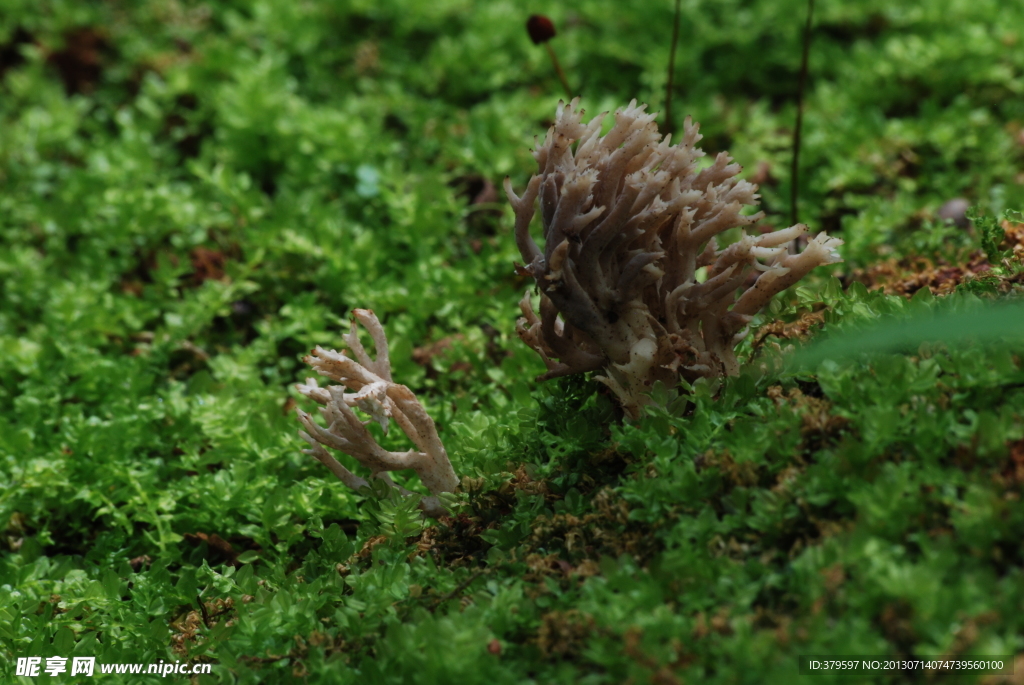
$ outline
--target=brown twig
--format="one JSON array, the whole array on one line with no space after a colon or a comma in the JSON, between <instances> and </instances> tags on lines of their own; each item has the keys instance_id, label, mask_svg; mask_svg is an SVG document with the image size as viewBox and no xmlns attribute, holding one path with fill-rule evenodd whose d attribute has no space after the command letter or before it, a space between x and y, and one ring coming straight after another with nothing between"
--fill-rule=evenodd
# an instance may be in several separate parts
<instances>
[{"instance_id":1,"label":"brown twig","mask_svg":"<svg viewBox=\"0 0 1024 685\"><path fill-rule=\"evenodd\" d=\"M458 585L452 591L436 601L434 606L437 607L442 605L454 598L472 584L477 579L485 573L488 569L480 569L474 573Z\"/></svg>"},{"instance_id":2,"label":"brown twig","mask_svg":"<svg viewBox=\"0 0 1024 685\"><path fill-rule=\"evenodd\" d=\"M674 69L679 32L680 12L680 0L676 0L675 7L673 30L667 76L665 107L665 132L670 134L674 132L674 120L672 116L673 85L674 79Z\"/></svg>"},{"instance_id":3,"label":"brown twig","mask_svg":"<svg viewBox=\"0 0 1024 685\"><path fill-rule=\"evenodd\" d=\"M270 655L266 657L252 656L244 656L240 657L240 660L252 663L275 663L283 660L296 658L290 653L282 655Z\"/></svg>"},{"instance_id":4,"label":"brown twig","mask_svg":"<svg viewBox=\"0 0 1024 685\"><path fill-rule=\"evenodd\" d=\"M200 609L204 624L208 630L210 628L210 617L205 605L200 596L197 595L197 601Z\"/></svg>"},{"instance_id":5,"label":"brown twig","mask_svg":"<svg viewBox=\"0 0 1024 685\"><path fill-rule=\"evenodd\" d=\"M562 85L569 99L572 99L574 96L568 82L564 72L550 43L545 43L545 47L552 61L554 67Z\"/></svg>"},{"instance_id":6,"label":"brown twig","mask_svg":"<svg viewBox=\"0 0 1024 685\"><path fill-rule=\"evenodd\" d=\"M799 165L799 158L803 117L803 105L806 82L808 72L809 52L812 30L814 0L808 0L808 7L807 18L803 38L803 46L797 98L797 115L793 138L793 149L791 171L791 224L799 224L798 207ZM797 247L794 242L792 251L795 252Z\"/></svg>"}]
</instances>

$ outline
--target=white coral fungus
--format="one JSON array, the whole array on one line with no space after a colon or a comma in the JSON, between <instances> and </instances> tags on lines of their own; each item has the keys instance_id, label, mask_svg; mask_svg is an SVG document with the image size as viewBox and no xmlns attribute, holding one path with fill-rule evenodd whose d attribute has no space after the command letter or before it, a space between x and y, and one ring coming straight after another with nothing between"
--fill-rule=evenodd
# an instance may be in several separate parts
<instances>
[{"instance_id":1,"label":"white coral fungus","mask_svg":"<svg viewBox=\"0 0 1024 685\"><path fill-rule=\"evenodd\" d=\"M324 447L329 447L352 456L374 476L399 489L405 495L411 494L394 483L388 472L409 469L414 469L432 495L421 500L421 507L428 516L444 515L446 511L436 494L454 491L459 482L432 420L410 389L392 381L387 339L382 326L372 311L356 308L350 332L343 337L355 359L338 352L317 347L304 360L320 375L341 384L321 388L314 377L296 386L300 393L324 406L319 410L328 427L322 427L307 413L297 409L298 417L305 429L300 435L312 448L304 451L323 463L344 483L356 491L369 484L365 479L354 474L334 458ZM377 422L386 434L392 418L417 448L403 452L387 451L376 442L366 425L371 420ZM372 338L376 352L376 360L371 359L359 340L355 322L362 324ZM364 423L352 409L357 407L371 418Z\"/></svg>"},{"instance_id":2,"label":"white coral fungus","mask_svg":"<svg viewBox=\"0 0 1024 685\"><path fill-rule=\"evenodd\" d=\"M674 385L680 376L689 380L738 372L734 350L751 319L777 293L792 285L816 266L842 261L835 250L843 241L820 232L800 254L790 255L786 246L808 230L803 224L761 235L746 235L722 250L714 237L731 228L753 225L764 213L742 215L743 207L757 205L756 185L735 177L742 168L721 152L712 165L698 171L698 125L686 118L682 139L676 146L658 134L655 116L634 102L614 113L614 126L600 137L603 114L583 125L577 97L569 106L559 102L555 123L533 153L540 169L519 197L506 177L505 189L515 212L515 237L519 249L541 292L539 313L533 310L528 291L519 304L523 314L516 327L521 338L540 355L549 370L540 379L602 369L599 379L615 393L629 416L638 417L655 380ZM542 252L528 230L539 200L544 242ZM703 283L697 279L700 268L707 272Z\"/></svg>"}]
</instances>

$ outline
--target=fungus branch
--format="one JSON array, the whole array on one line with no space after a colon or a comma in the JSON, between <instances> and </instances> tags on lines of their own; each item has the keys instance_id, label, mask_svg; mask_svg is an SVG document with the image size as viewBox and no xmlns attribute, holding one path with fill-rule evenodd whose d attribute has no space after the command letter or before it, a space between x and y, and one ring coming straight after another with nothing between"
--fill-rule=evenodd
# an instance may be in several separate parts
<instances>
[{"instance_id":1,"label":"fungus branch","mask_svg":"<svg viewBox=\"0 0 1024 685\"><path fill-rule=\"evenodd\" d=\"M454 491L459 482L432 420L410 389L392 381L387 339L379 321L371 310L355 309L351 331L343 337L355 359L333 350L326 350L318 346L303 360L319 374L339 384L320 388L315 378L307 378L305 383L296 386L300 393L322 405L319 411L327 426L321 427L311 415L298 409L298 417L304 428L299 434L311 447L306 452L321 462L349 487L356 490L368 485L367 480L355 474L340 463L325 447L344 452L369 469L371 477L379 478L406 495L412 494L393 482L388 472L409 469L414 469L433 496L422 499L421 507L428 516L440 516L447 512L436 495ZM378 422L386 435L392 418L416 447L404 452L391 452L380 446L366 427L370 421ZM362 345L357 334L356 321L366 329L374 343L376 359L372 359ZM371 417L364 422L355 414L355 408Z\"/></svg>"}]
</instances>

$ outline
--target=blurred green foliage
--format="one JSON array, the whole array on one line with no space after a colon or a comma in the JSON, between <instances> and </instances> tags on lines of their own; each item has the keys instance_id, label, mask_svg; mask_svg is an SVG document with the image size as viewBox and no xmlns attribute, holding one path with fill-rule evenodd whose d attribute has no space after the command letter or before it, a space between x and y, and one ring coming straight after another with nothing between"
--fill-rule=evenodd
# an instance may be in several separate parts
<instances>
[{"instance_id":1,"label":"blurred green foliage","mask_svg":"<svg viewBox=\"0 0 1024 685\"><path fill-rule=\"evenodd\" d=\"M522 28L530 11L549 13L560 31L553 44L589 112L613 109L634 97L662 110L674 2L587 0L565 5L463 0L107 2L0 0L0 625L0 674L11 680L17 656L96 656L100 663L211 660L214 671L197 682L630 682L789 683L796 675L798 654L1019 654L1023 652L1024 400L1019 342L980 332L976 301L1018 292L1020 270L993 220L966 229L937 218L942 203L963 196L992 218L1024 203L1024 6L992 0L942 0L924 3L818 1L803 138L802 221L845 238L844 264L778 298L753 326L821 315L827 353L801 367L786 365L786 340L750 335L741 377L687 388L654 388L655 408L642 422L623 426L600 386L585 377L535 385L542 364L515 337L516 302L528 286L512 270L511 216L497 188L506 174L520 188L533 170L528 144L547 127L561 91L548 59ZM457 517L421 522L410 500L348 492L300 450L290 385L304 377L300 356L313 345L337 346L353 306L376 309L389 334L395 376L423 397L465 482ZM700 121L708 153L728 150L760 184L768 225L784 226L803 0L685 0L673 108ZM982 246L993 264L987 276L961 282L947 299L920 288L912 300L866 288L859 271L890 257L965 264ZM859 331L882 318L906 335ZM949 310L944 329L917 325Z\"/></svg>"}]
</instances>

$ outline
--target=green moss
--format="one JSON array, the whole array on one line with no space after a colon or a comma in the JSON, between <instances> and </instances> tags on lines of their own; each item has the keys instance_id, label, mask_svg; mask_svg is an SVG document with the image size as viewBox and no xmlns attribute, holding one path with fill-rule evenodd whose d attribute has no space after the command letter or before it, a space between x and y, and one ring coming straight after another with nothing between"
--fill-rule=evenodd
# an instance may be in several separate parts
<instances>
[{"instance_id":1,"label":"green moss","mask_svg":"<svg viewBox=\"0 0 1024 685\"><path fill-rule=\"evenodd\" d=\"M100 663L196 660L214 664L198 683L229 682L793 682L801 654L1019 654L1022 650L1024 403L1016 305L983 306L1020 291L1016 233L986 218L967 230L939 222L939 206L962 196L991 218L1023 205L1021 9L1011 2L949 0L912 7L872 1L819 7L804 128L802 221L844 238L846 263L780 297L754 323L740 377L678 389L657 387L649 417L626 425L601 386L583 377L536 384L542 365L514 333L517 302L528 285L515 272L511 214L494 188L508 174L519 188L532 169L529 142L544 131L562 91L544 51L530 44L520 4L500 1L24 3L10 0L0 14L0 521L0 673L12 679L18 656L95 656ZM405 500L349 492L303 454L292 409L307 349L339 344L348 309L373 307L388 331L395 377L415 390L434 417L464 486L456 516L423 523ZM788 162L804 2L699 2L685 4L674 110L700 120L709 153L727 149L761 185L768 224L783 226L788 206ZM635 97L662 111L672 4L589 1L550 10L560 32L553 45L590 111L612 109ZM821 345L790 357L787 348L811 337Z\"/></svg>"}]
</instances>

